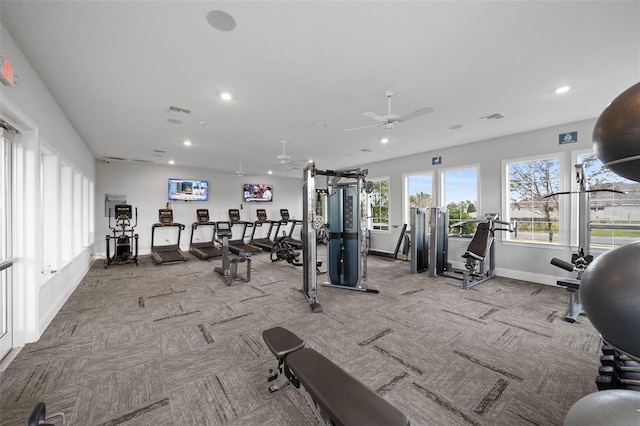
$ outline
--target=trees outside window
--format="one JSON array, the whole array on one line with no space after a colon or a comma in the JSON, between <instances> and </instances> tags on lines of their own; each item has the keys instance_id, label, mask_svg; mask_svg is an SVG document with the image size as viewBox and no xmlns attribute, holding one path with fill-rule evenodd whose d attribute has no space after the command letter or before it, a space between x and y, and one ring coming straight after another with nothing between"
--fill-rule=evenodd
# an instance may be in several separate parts
<instances>
[{"instance_id":1,"label":"trees outside window","mask_svg":"<svg viewBox=\"0 0 640 426\"><path fill-rule=\"evenodd\" d=\"M373 190L369 197L370 208L369 211L371 218L371 229L374 230L389 231L389 179L381 179L379 180L372 180L373 184Z\"/></svg>"},{"instance_id":2,"label":"trees outside window","mask_svg":"<svg viewBox=\"0 0 640 426\"><path fill-rule=\"evenodd\" d=\"M640 183L619 176L604 167L596 154L590 152L578 156L578 163L583 164L587 181L588 189L610 189L624 192L624 194L608 192L590 192L590 219L591 223L603 225L609 224L614 225L636 225L640 228ZM640 239L640 230L628 229L591 229L591 246L609 248L616 247Z\"/></svg>"},{"instance_id":3,"label":"trees outside window","mask_svg":"<svg viewBox=\"0 0 640 426\"><path fill-rule=\"evenodd\" d=\"M430 208L434 205L433 200L433 173L423 173L405 177L405 193L407 194L405 202L405 223L409 224L411 208L420 207Z\"/></svg>"},{"instance_id":4,"label":"trees outside window","mask_svg":"<svg viewBox=\"0 0 640 426\"><path fill-rule=\"evenodd\" d=\"M560 158L547 158L528 161L514 162L507 163L507 184L509 200L509 220L513 222L515 232L509 236L512 240L536 242L559 243L560 228L558 196L546 197L551 194L559 191L560 174Z\"/></svg>"},{"instance_id":5,"label":"trees outside window","mask_svg":"<svg viewBox=\"0 0 640 426\"><path fill-rule=\"evenodd\" d=\"M444 204L447 208L449 215L449 224L453 225L462 221L473 219L477 218L478 194L478 172L476 167L444 171L442 174L442 180L444 199ZM471 234L475 232L476 223L469 223L450 230L453 232L458 232L464 234Z\"/></svg>"}]
</instances>

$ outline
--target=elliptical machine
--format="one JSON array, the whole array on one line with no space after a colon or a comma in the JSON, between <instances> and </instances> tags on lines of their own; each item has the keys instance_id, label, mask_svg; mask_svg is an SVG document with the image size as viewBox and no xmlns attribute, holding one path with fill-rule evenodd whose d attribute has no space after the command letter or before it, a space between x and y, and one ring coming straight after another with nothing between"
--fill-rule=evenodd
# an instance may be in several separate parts
<instances>
[{"instance_id":1,"label":"elliptical machine","mask_svg":"<svg viewBox=\"0 0 640 426\"><path fill-rule=\"evenodd\" d=\"M134 263L138 266L138 234L133 232L137 224L137 207L135 210L135 224L131 225L132 214L133 210L131 205L115 205L115 226L111 226L111 208L109 208L109 227L112 231L113 235L106 234L106 256L104 268L106 269L109 265L116 264L121 264ZM112 256L110 249L111 245L110 240L114 240L114 251Z\"/></svg>"}]
</instances>

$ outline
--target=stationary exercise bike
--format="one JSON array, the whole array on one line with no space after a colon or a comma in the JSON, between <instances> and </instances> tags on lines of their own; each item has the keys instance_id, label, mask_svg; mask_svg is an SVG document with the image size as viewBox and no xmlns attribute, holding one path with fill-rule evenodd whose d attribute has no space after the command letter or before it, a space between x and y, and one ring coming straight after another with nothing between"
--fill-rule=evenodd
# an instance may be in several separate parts
<instances>
[{"instance_id":1,"label":"stationary exercise bike","mask_svg":"<svg viewBox=\"0 0 640 426\"><path fill-rule=\"evenodd\" d=\"M301 253L299 251L295 251L291 245L287 241L285 236L282 237L279 237L275 244L273 246L270 256L272 262L280 261L284 260L291 264L295 266L304 266L300 258Z\"/></svg>"}]
</instances>

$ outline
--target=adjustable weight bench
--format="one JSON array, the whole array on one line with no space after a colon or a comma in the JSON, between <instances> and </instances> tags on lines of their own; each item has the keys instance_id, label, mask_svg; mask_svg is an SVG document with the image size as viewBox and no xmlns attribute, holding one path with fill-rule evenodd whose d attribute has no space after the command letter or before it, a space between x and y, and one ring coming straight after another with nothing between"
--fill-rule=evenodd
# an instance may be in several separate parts
<instances>
[{"instance_id":1,"label":"adjustable weight bench","mask_svg":"<svg viewBox=\"0 0 640 426\"><path fill-rule=\"evenodd\" d=\"M304 347L304 341L293 333L281 327L274 327L263 332L263 339L278 361L278 371L271 374L268 380L273 381L282 374L286 375L289 383L293 384L303 396L321 424L340 426L355 425L407 426L411 423L406 416L386 400L328 359L313 349ZM274 385L269 388L272 393L279 389Z\"/></svg>"}]
</instances>

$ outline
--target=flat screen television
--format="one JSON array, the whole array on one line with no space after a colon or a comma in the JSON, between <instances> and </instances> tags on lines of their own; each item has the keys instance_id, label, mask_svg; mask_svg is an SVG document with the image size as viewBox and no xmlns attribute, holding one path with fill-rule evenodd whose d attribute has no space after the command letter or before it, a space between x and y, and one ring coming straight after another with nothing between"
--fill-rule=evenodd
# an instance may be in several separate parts
<instances>
[{"instance_id":1,"label":"flat screen television","mask_svg":"<svg viewBox=\"0 0 640 426\"><path fill-rule=\"evenodd\" d=\"M208 201L208 181L200 180L181 179L175 178L169 178L168 185L168 199L172 201Z\"/></svg>"},{"instance_id":2,"label":"flat screen television","mask_svg":"<svg viewBox=\"0 0 640 426\"><path fill-rule=\"evenodd\" d=\"M270 184L243 184L243 202L269 202L273 201L273 186Z\"/></svg>"}]
</instances>

